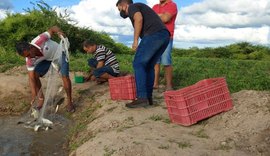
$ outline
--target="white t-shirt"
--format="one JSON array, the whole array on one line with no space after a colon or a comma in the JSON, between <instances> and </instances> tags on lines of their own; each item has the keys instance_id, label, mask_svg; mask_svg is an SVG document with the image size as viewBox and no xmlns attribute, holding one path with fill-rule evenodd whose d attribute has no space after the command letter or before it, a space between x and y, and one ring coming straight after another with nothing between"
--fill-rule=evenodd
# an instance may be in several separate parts
<instances>
[{"instance_id":1,"label":"white t-shirt","mask_svg":"<svg viewBox=\"0 0 270 156\"><path fill-rule=\"evenodd\" d=\"M26 57L26 64L28 71L33 71L36 65L40 62L44 60L52 61L53 58L55 53L57 50L59 44L56 42L52 40L51 41L51 36L49 32L44 32L32 40L30 43L32 45L39 49L43 56L38 56L34 58Z\"/></svg>"}]
</instances>

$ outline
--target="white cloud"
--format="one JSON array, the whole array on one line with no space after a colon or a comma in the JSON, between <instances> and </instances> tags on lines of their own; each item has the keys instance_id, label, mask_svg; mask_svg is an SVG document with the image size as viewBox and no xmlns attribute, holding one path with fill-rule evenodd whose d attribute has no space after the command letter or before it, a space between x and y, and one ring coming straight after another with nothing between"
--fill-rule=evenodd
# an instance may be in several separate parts
<instances>
[{"instance_id":1,"label":"white cloud","mask_svg":"<svg viewBox=\"0 0 270 156\"><path fill-rule=\"evenodd\" d=\"M0 9L0 20L4 19L6 16L6 10L4 10Z\"/></svg>"},{"instance_id":2,"label":"white cloud","mask_svg":"<svg viewBox=\"0 0 270 156\"><path fill-rule=\"evenodd\" d=\"M119 41L119 36L117 35L110 35L110 36L112 39L117 41L118 39Z\"/></svg>"},{"instance_id":3,"label":"white cloud","mask_svg":"<svg viewBox=\"0 0 270 156\"><path fill-rule=\"evenodd\" d=\"M216 42L218 46L221 43L228 44L226 43L240 42L245 41L257 44L269 44L268 36L270 28L269 29L270 21L270 0L236 0L224 0L220 1L216 0L205 0L183 8L182 7L178 15L175 33L175 40L178 42L202 43L207 44L212 44Z\"/></svg>"},{"instance_id":4,"label":"white cloud","mask_svg":"<svg viewBox=\"0 0 270 156\"><path fill-rule=\"evenodd\" d=\"M209 44L218 46L230 43L244 41L261 44L265 44L269 43L269 39L270 11L270 4L269 0L221 0L223 1L215 0L204 0L183 8L178 8L179 11L176 23L175 36L175 43L181 43L188 42L193 44ZM116 1L108 0L81 0L78 4L70 7L68 11L72 14L72 18L77 20L79 26L89 27L93 29L93 30L106 32L111 35L111 37L117 41L122 41L127 44L132 42L133 28L129 19L124 20L119 16L119 12L115 5ZM147 3L151 8L154 4L159 3L159 0L146 0ZM177 44L176 47L182 47L182 44Z\"/></svg>"},{"instance_id":5,"label":"white cloud","mask_svg":"<svg viewBox=\"0 0 270 156\"><path fill-rule=\"evenodd\" d=\"M269 0L228 0L205 0L200 3L196 3L190 6L181 9L180 15L178 19L178 24L189 24L202 25L212 27L234 27L232 28L239 27L260 27L264 25L270 25L270 4Z\"/></svg>"},{"instance_id":6,"label":"white cloud","mask_svg":"<svg viewBox=\"0 0 270 156\"><path fill-rule=\"evenodd\" d=\"M128 19L124 20L119 16L119 12L116 6L115 7L116 2L114 1L102 0L96 1L98 0L83 0L77 5L71 6L71 10L75 13L71 16L78 21L79 21L79 26L84 26L89 27L97 31L103 31L109 33L119 33L123 35L132 35L132 27L130 22Z\"/></svg>"},{"instance_id":7,"label":"white cloud","mask_svg":"<svg viewBox=\"0 0 270 156\"><path fill-rule=\"evenodd\" d=\"M147 1L147 5L151 7L151 9L154 5L159 3L159 0L145 0Z\"/></svg>"},{"instance_id":8,"label":"white cloud","mask_svg":"<svg viewBox=\"0 0 270 156\"><path fill-rule=\"evenodd\" d=\"M177 26L177 28L175 34L175 40L183 42L192 42L205 43L210 42L208 43L217 42L241 42L245 41L253 43L262 44L266 44L268 43L268 39L269 27L266 26L258 28L237 28L233 29L220 27L218 28L212 28L204 26L192 25L180 25L182 26Z\"/></svg>"}]
</instances>

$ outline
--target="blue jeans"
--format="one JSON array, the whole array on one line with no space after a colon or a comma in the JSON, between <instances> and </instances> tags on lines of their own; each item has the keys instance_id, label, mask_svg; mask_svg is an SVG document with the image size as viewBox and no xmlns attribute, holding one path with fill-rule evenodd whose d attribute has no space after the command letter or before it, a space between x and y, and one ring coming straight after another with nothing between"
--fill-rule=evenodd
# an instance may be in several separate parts
<instances>
[{"instance_id":1,"label":"blue jeans","mask_svg":"<svg viewBox=\"0 0 270 156\"><path fill-rule=\"evenodd\" d=\"M170 41L167 47L162 55L160 59L159 58L157 64L161 64L165 66L172 65L172 56L171 56L173 45L173 39L170 39Z\"/></svg>"},{"instance_id":2,"label":"blue jeans","mask_svg":"<svg viewBox=\"0 0 270 156\"><path fill-rule=\"evenodd\" d=\"M115 73L112 67L108 66L106 66L96 69L93 70L93 75L97 78L98 78L105 73L107 73L115 77L118 76L118 73ZM88 65L93 68L96 68L98 64L98 61L96 59L92 58L90 59L88 59Z\"/></svg>"},{"instance_id":3,"label":"blue jeans","mask_svg":"<svg viewBox=\"0 0 270 156\"><path fill-rule=\"evenodd\" d=\"M35 66L34 71L40 75L41 77L45 75L48 71L51 65L51 62L53 61L44 60L40 62ZM66 54L63 52L61 57L59 61L60 65L60 72L62 77L69 77L69 62L66 61Z\"/></svg>"},{"instance_id":4,"label":"blue jeans","mask_svg":"<svg viewBox=\"0 0 270 156\"><path fill-rule=\"evenodd\" d=\"M134 59L133 63L133 67L135 72L136 88L137 94L137 98L148 98L152 97L153 88L154 80L154 67L156 63L166 49L170 39L169 34L169 32L165 29L150 35L148 35L143 37L137 49Z\"/></svg>"}]
</instances>

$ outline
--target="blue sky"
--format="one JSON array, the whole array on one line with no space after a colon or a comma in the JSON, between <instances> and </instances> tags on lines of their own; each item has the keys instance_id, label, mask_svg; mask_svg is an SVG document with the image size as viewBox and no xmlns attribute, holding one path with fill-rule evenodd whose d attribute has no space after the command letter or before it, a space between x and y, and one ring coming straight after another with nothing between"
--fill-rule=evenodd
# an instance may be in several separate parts
<instances>
[{"instance_id":1,"label":"blue sky","mask_svg":"<svg viewBox=\"0 0 270 156\"><path fill-rule=\"evenodd\" d=\"M43 0L47 3L52 6L66 7L74 5L79 3L81 1L79 0ZM36 2L32 0L11 0L12 3L15 11L18 12L24 11L22 10L26 8L31 6L30 2ZM187 6L193 3L200 1L200 0L175 0L175 1L178 5L179 6ZM146 0L134 0L134 2L141 2L146 3ZM117 1L115 0L114 0L115 2ZM181 3L179 2L181 1ZM157 1L158 3L158 0Z\"/></svg>"},{"instance_id":2,"label":"blue sky","mask_svg":"<svg viewBox=\"0 0 270 156\"><path fill-rule=\"evenodd\" d=\"M270 0L186 0L174 0L178 6L178 14L176 22L174 41L174 46L179 48L202 47L215 47L222 46L238 42L249 42L255 44L269 45L270 31ZM88 27L94 30L108 33L115 41L123 43L129 46L132 44L133 28L128 19L124 20L119 17L119 13L115 6L116 0L43 0L53 7L58 6L57 11L60 12L67 8L71 14L71 17L78 22L78 26ZM0 20L4 18L6 9L13 12L23 12L23 9L33 6L29 3L36 0L0 0ZM147 4L150 6L160 1L158 0L134 0L134 2L142 2Z\"/></svg>"}]
</instances>

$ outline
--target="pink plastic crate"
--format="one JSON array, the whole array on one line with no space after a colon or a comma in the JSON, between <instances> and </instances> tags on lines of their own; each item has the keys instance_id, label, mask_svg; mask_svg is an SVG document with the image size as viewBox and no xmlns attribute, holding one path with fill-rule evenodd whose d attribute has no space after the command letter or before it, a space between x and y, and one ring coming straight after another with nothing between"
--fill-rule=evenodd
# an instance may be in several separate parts
<instances>
[{"instance_id":1,"label":"pink plastic crate","mask_svg":"<svg viewBox=\"0 0 270 156\"><path fill-rule=\"evenodd\" d=\"M173 91L166 91L164 94L165 100L170 118L172 122L180 124L186 126L192 125L201 120L212 116L221 112L227 111L233 108L232 102L225 78L214 78L202 80L193 85L184 88L179 90Z\"/></svg>"},{"instance_id":2,"label":"pink plastic crate","mask_svg":"<svg viewBox=\"0 0 270 156\"><path fill-rule=\"evenodd\" d=\"M136 99L136 89L135 80L134 76L130 75L126 76L109 79L109 81L110 95L112 100L132 100Z\"/></svg>"}]
</instances>

